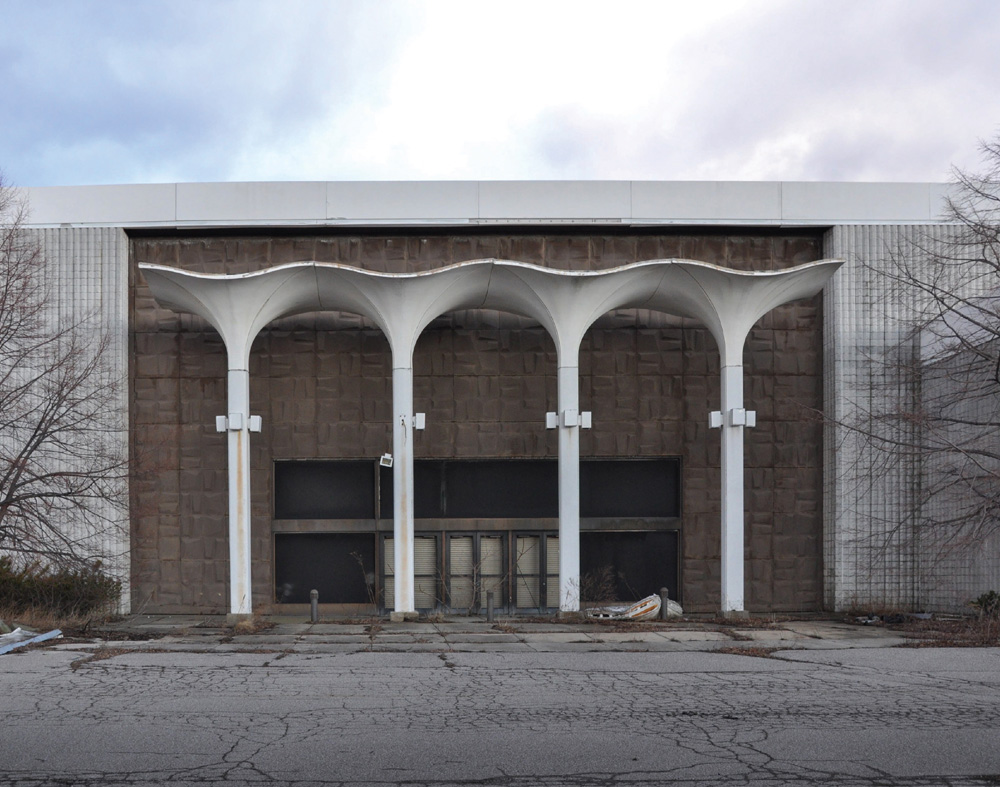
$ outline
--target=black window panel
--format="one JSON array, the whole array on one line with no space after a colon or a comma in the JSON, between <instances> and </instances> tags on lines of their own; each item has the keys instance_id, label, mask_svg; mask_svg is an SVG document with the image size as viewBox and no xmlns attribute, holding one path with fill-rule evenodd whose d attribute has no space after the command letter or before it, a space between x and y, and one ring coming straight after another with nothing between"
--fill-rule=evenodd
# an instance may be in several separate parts
<instances>
[{"instance_id":1,"label":"black window panel","mask_svg":"<svg viewBox=\"0 0 1000 787\"><path fill-rule=\"evenodd\" d=\"M444 513L447 518L553 518L558 516L557 463L552 460L486 460L470 462L445 462Z\"/></svg>"},{"instance_id":2,"label":"black window panel","mask_svg":"<svg viewBox=\"0 0 1000 787\"><path fill-rule=\"evenodd\" d=\"M581 533L580 552L581 577L594 576L610 569L617 601L632 602L653 594L659 594L661 588L667 587L671 599L678 599L678 531L625 532L592 531Z\"/></svg>"},{"instance_id":3,"label":"black window panel","mask_svg":"<svg viewBox=\"0 0 1000 787\"><path fill-rule=\"evenodd\" d=\"M414 518L444 518L443 497L443 470L444 462L439 460L416 460L414 466ZM380 518L391 519L393 515L394 494L393 487L393 472L392 468L380 467L380 488L379 492Z\"/></svg>"},{"instance_id":4,"label":"black window panel","mask_svg":"<svg viewBox=\"0 0 1000 787\"><path fill-rule=\"evenodd\" d=\"M430 460L420 460L415 463L414 470L414 518L445 518L447 515L444 503L446 491L444 484L446 463L442 461Z\"/></svg>"},{"instance_id":5,"label":"black window panel","mask_svg":"<svg viewBox=\"0 0 1000 787\"><path fill-rule=\"evenodd\" d=\"M320 603L369 603L374 596L375 568L375 534L280 533L275 535L275 598L278 603L310 603L310 590L317 589Z\"/></svg>"},{"instance_id":6,"label":"black window panel","mask_svg":"<svg viewBox=\"0 0 1000 787\"><path fill-rule=\"evenodd\" d=\"M375 484L374 465L371 460L343 460L339 461L292 461L275 463L275 519L375 519Z\"/></svg>"},{"instance_id":7,"label":"black window panel","mask_svg":"<svg viewBox=\"0 0 1000 787\"><path fill-rule=\"evenodd\" d=\"M379 466L379 509L378 516L382 519L393 519L393 468L380 465Z\"/></svg>"},{"instance_id":8,"label":"black window panel","mask_svg":"<svg viewBox=\"0 0 1000 787\"><path fill-rule=\"evenodd\" d=\"M678 459L659 459L655 460L583 460L580 465L581 517L678 517L680 513L679 499L680 463Z\"/></svg>"},{"instance_id":9,"label":"black window panel","mask_svg":"<svg viewBox=\"0 0 1000 787\"><path fill-rule=\"evenodd\" d=\"M495 460L416 460L414 467L414 517L422 519L461 518L554 518L558 516L558 465L555 459L499 459ZM584 460L580 464L582 517L680 517L680 461L676 459L650 460ZM391 518L393 502L392 468L380 468L380 517Z\"/></svg>"}]
</instances>

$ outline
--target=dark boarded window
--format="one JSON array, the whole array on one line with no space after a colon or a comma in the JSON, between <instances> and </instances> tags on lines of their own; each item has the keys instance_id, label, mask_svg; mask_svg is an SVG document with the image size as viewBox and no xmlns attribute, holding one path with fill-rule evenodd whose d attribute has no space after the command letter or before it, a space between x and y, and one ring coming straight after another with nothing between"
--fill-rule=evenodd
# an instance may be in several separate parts
<instances>
[{"instance_id":1,"label":"dark boarded window","mask_svg":"<svg viewBox=\"0 0 1000 787\"><path fill-rule=\"evenodd\" d=\"M558 518L558 464L556 459L488 459L484 460L416 460L414 467L414 515L420 519L479 519L496 518L527 519ZM393 514L393 471L370 460L276 461L275 465L275 519L391 519ZM637 518L678 517L680 513L680 461L675 458L658 459L588 459L580 462L581 518ZM377 494L375 468L379 467Z\"/></svg>"},{"instance_id":2,"label":"dark boarded window","mask_svg":"<svg viewBox=\"0 0 1000 787\"><path fill-rule=\"evenodd\" d=\"M558 516L557 470L555 462L548 460L482 460L478 461L457 461L427 462L422 480L426 488L417 491L415 503L420 504L423 498L424 508L416 512L416 517L465 518L546 518Z\"/></svg>"},{"instance_id":3,"label":"dark boarded window","mask_svg":"<svg viewBox=\"0 0 1000 787\"><path fill-rule=\"evenodd\" d=\"M591 586L613 587L614 599L587 599L599 601L613 600L631 603L652 594L659 594L661 588L666 587L672 599L678 600L678 531L614 532L592 532L581 532L580 551L581 582L585 593Z\"/></svg>"},{"instance_id":4,"label":"dark boarded window","mask_svg":"<svg viewBox=\"0 0 1000 787\"><path fill-rule=\"evenodd\" d=\"M287 461L275 463L275 481L274 502L276 519L375 519L375 463L370 460L332 460L328 461Z\"/></svg>"},{"instance_id":5,"label":"dark boarded window","mask_svg":"<svg viewBox=\"0 0 1000 787\"><path fill-rule=\"evenodd\" d=\"M414 468L414 516L423 519L476 518L558 518L558 462L554 459L424 460L417 459ZM584 460L580 464L581 516L585 518L622 517L678 517L680 513L680 461L675 458L662 459ZM391 519L393 499L391 470L383 468L381 483L381 517Z\"/></svg>"},{"instance_id":6,"label":"dark boarded window","mask_svg":"<svg viewBox=\"0 0 1000 787\"><path fill-rule=\"evenodd\" d=\"M546 459L490 459L486 460L416 460L414 467L414 517L420 519L473 518L554 518L558 516L557 468L555 461ZM381 508L383 518L392 518L393 495L391 483L382 483Z\"/></svg>"},{"instance_id":7,"label":"dark boarded window","mask_svg":"<svg viewBox=\"0 0 1000 787\"><path fill-rule=\"evenodd\" d=\"M277 533L275 537L275 598L278 603L310 603L310 590L317 589L320 603L368 603L374 598L375 566L375 534Z\"/></svg>"},{"instance_id":8,"label":"dark boarded window","mask_svg":"<svg viewBox=\"0 0 1000 787\"><path fill-rule=\"evenodd\" d=\"M581 518L609 517L678 517L680 513L680 461L676 459L632 460L585 460L580 463Z\"/></svg>"}]
</instances>

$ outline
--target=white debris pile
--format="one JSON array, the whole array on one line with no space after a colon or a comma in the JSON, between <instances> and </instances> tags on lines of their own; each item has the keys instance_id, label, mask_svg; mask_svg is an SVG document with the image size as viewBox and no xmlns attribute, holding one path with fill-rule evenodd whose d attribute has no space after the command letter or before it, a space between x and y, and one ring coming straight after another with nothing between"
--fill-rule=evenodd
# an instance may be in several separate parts
<instances>
[{"instance_id":1,"label":"white debris pile","mask_svg":"<svg viewBox=\"0 0 1000 787\"><path fill-rule=\"evenodd\" d=\"M0 655L4 654L23 646L63 636L61 631L57 629L44 633L40 633L26 628L18 627L12 630L0 620L0 629L7 633L0 634Z\"/></svg>"},{"instance_id":2,"label":"white debris pile","mask_svg":"<svg viewBox=\"0 0 1000 787\"><path fill-rule=\"evenodd\" d=\"M661 598L657 595L650 595L630 605L596 607L586 610L586 616L590 618L640 621L657 619L660 615L661 609ZM683 615L683 609L677 602L667 599L667 617L677 617Z\"/></svg>"}]
</instances>

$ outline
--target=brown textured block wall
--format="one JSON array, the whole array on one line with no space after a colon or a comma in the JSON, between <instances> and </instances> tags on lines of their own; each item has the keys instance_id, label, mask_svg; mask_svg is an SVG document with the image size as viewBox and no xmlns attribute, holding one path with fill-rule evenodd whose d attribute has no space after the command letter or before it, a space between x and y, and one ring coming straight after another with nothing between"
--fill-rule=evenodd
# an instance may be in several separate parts
<instances>
[{"instance_id":1,"label":"brown textured block wall","mask_svg":"<svg viewBox=\"0 0 1000 787\"><path fill-rule=\"evenodd\" d=\"M133 238L132 439L137 477L132 489L134 610L225 612L228 580L226 441L214 428L214 417L225 412L225 353L218 335L196 318L157 308L134 266L141 260L198 271L237 273L299 260L329 261L394 272L422 270L471 259L496 257L577 270L608 268L640 260L677 257L754 270L778 269L820 258L819 235L765 232L684 234L350 235ZM606 315L586 335L581 352L581 408L593 411L594 429L581 433L582 456L680 456L682 460L682 585L684 606L692 610L715 610L719 594L719 435L707 426L708 412L719 405L719 357L707 331L664 315L630 311ZM814 414L822 408L820 299L776 309L753 329L745 350L747 407L758 410L758 428L746 431L747 606L757 610L807 610L821 607L821 428ZM286 319L265 329L254 344L251 361L251 408L264 417L265 431L252 439L252 557L255 606L271 603L272 466L274 459L376 457L390 448L391 377L388 345L381 333L354 314L325 314ZM417 457L556 456L556 433L544 429L544 412L555 409L555 352L545 331L509 314L463 312L440 317L423 334L415 351L415 409L427 413L427 430L417 434Z\"/></svg>"}]
</instances>

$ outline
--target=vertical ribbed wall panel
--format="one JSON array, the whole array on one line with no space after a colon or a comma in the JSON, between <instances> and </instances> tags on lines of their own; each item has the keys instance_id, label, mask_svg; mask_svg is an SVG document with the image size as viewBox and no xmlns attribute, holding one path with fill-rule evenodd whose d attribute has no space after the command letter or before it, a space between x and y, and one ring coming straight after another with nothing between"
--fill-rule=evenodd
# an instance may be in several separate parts
<instances>
[{"instance_id":1,"label":"vertical ribbed wall panel","mask_svg":"<svg viewBox=\"0 0 1000 787\"><path fill-rule=\"evenodd\" d=\"M61 326L82 325L85 332L92 331L95 343L103 331L108 340L104 372L117 387L114 410L115 434L124 456L128 456L128 238L120 228L64 228L31 230L40 242L45 255L51 320ZM68 532L85 543L87 551L101 559L105 568L123 583L122 612L128 611L129 602L130 554L128 514L109 507L103 513L116 523L100 532L75 532L73 522L66 522Z\"/></svg>"},{"instance_id":2,"label":"vertical ribbed wall panel","mask_svg":"<svg viewBox=\"0 0 1000 787\"><path fill-rule=\"evenodd\" d=\"M934 542L933 498L922 504L922 475L928 471L923 453L912 450L916 427L892 416L896 410L915 406L920 390L914 378L916 350L912 336L915 325L934 314L933 304L915 288L898 286L886 274L903 254L911 265L934 265L932 257L916 250L915 244L927 249L954 237L955 228L945 225L912 226L835 226L826 236L824 255L847 260L824 293L824 396L828 421L824 437L824 565L825 605L840 610L855 604L923 607L929 609L955 609L980 592L984 578L996 575L1000 561L994 557L953 554L944 560ZM905 447L886 451L894 441Z\"/></svg>"}]
</instances>

